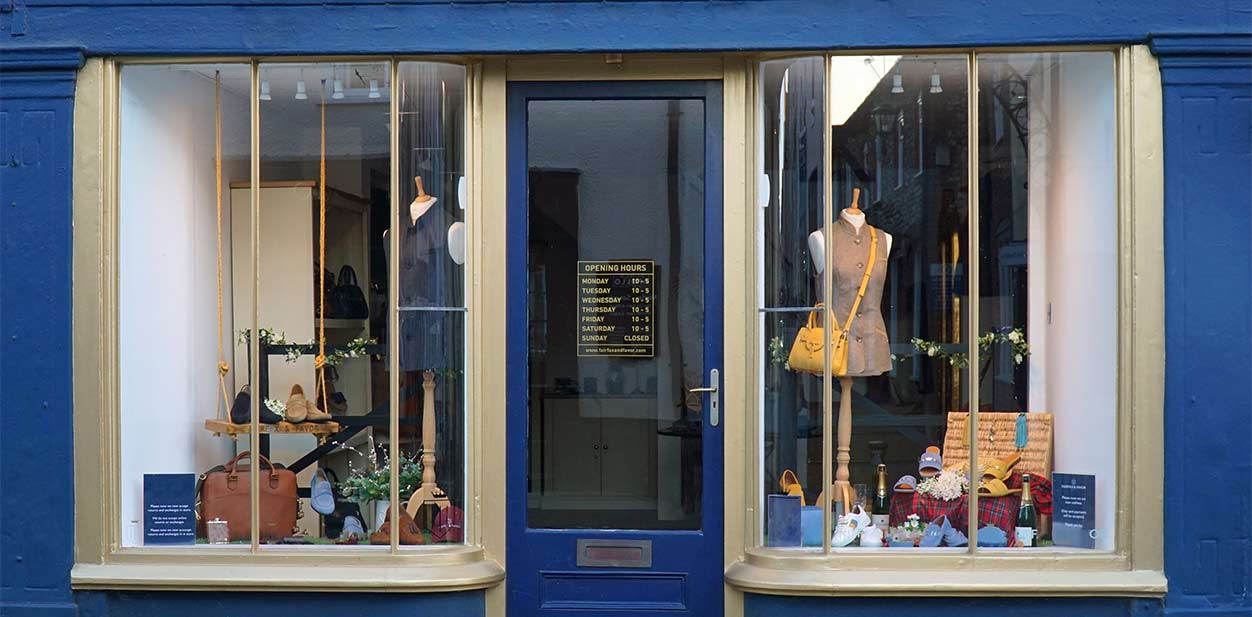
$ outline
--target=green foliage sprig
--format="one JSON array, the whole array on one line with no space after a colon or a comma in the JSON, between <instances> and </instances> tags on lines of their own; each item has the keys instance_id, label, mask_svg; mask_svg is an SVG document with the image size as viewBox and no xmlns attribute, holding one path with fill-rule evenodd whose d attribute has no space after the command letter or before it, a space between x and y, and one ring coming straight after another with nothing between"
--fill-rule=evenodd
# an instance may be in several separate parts
<instances>
[{"instance_id":1,"label":"green foliage sprig","mask_svg":"<svg viewBox=\"0 0 1252 617\"><path fill-rule=\"evenodd\" d=\"M339 488L340 495L349 500L358 503L379 500L387 500L391 498L390 485L390 462L385 458L380 461L375 457L371 457L371 465L362 469L353 469L349 476L340 483ZM421 483L423 468L421 462L422 452L420 448L413 456L401 456L399 468L399 495L405 499L414 492Z\"/></svg>"},{"instance_id":2,"label":"green foliage sprig","mask_svg":"<svg viewBox=\"0 0 1252 617\"><path fill-rule=\"evenodd\" d=\"M1014 365L1020 365L1030 354L1030 349L1023 331L1019 328L1002 328L984 333L978 339L979 348L983 351L988 351L996 344L1007 344L1011 346ZM968 354L962 351L951 351L943 344L919 338L912 338L911 343L921 353L928 356L947 360L949 364L957 368L967 368L969 363Z\"/></svg>"},{"instance_id":3,"label":"green foliage sprig","mask_svg":"<svg viewBox=\"0 0 1252 617\"><path fill-rule=\"evenodd\" d=\"M781 336L776 336L768 342L768 349L772 362L776 364L782 364L787 368L788 357L789 353Z\"/></svg>"},{"instance_id":4,"label":"green foliage sprig","mask_svg":"<svg viewBox=\"0 0 1252 617\"><path fill-rule=\"evenodd\" d=\"M286 350L285 357L287 363L296 363L301 357L316 353L318 343L314 340L304 344L297 344L286 341L284 332L277 332L268 328L259 329L261 343L270 346L291 346ZM349 359L367 356L366 346L377 344L377 340L372 338L358 337L345 344L343 349L338 349L327 353L326 364L332 366L337 366ZM250 328L238 332L238 343L245 345L250 344L251 334Z\"/></svg>"}]
</instances>

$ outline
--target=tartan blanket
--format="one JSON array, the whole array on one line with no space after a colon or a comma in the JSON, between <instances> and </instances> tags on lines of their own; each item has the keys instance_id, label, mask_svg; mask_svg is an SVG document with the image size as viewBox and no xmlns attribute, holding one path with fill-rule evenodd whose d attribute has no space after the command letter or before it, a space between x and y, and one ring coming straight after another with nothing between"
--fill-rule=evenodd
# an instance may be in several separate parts
<instances>
[{"instance_id":1,"label":"tartan blanket","mask_svg":"<svg viewBox=\"0 0 1252 617\"><path fill-rule=\"evenodd\" d=\"M943 515L947 516L952 524L963 531L968 527L968 495L963 495L955 500L947 501L928 495L917 493L893 493L890 506L890 526L902 526L910 514L917 514L923 526ZM999 497L979 497L979 526L995 526L1004 530L1009 537L1013 537L1013 531L1020 502L1020 493ZM1031 495L1039 514L1052 516L1052 486L1049 480L1035 476L1032 480ZM1021 488L1022 480L1019 472L1014 472L1005 484L1010 488Z\"/></svg>"}]
</instances>

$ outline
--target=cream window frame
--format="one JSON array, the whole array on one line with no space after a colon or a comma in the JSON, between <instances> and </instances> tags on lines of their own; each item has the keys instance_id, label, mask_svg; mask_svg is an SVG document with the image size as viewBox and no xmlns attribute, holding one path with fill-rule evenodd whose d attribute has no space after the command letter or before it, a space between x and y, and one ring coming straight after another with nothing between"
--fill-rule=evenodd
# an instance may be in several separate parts
<instances>
[{"instance_id":1,"label":"cream window frame","mask_svg":"<svg viewBox=\"0 0 1252 617\"><path fill-rule=\"evenodd\" d=\"M977 119L978 56L984 54L1084 51L1108 51L1115 54L1118 176L1118 342L1117 527L1114 551L1086 553L1051 551L1020 553L971 548L962 553L917 551L908 553L804 552L760 546L762 517L760 415L756 393L761 386L756 368L762 357L757 311L755 267L748 267L748 316L736 315L733 321L744 326L748 348L736 372L749 380L744 402L750 411L742 428L752 461L743 476L741 557L726 569L727 584L743 592L786 595L859 595L887 593L898 595L1103 595L1161 597L1167 588L1163 570L1163 505L1161 492L1133 478L1163 476L1164 279L1163 236L1162 98L1159 66L1145 46L1052 47L816 52L761 55L758 60L820 56L825 58L826 98L830 90L830 57L870 53L963 55L967 58L970 174L969 243L978 244ZM748 203L738 249L757 258L756 227L759 209ZM757 64L751 63L741 96L753 126L759 111ZM755 171L758 133L754 127L746 136L740 167ZM829 467L832 444L831 396L824 399L824 459ZM978 374L970 371L971 408L977 408ZM757 174L751 173L745 195L756 196ZM978 260L970 260L969 280L976 286ZM978 366L978 345L970 344L970 366ZM831 197L828 182L824 204L829 219ZM829 183L831 162L828 147L824 164ZM978 322L976 301L970 320Z\"/></svg>"},{"instance_id":2,"label":"cream window frame","mask_svg":"<svg viewBox=\"0 0 1252 617\"><path fill-rule=\"evenodd\" d=\"M722 79L724 94L724 315L725 319L724 522L727 615L741 613L743 592L795 595L1040 595L1163 595L1162 497L1159 491L1134 487L1124 475L1129 468L1158 478L1163 470L1163 235L1162 98L1158 63L1145 46L1103 48L1118 53L1119 317L1119 525L1116 554L1088 556L1039 553L1026 560L1018 556L876 555L800 556L758 547L759 452L756 428L757 305L754 261L756 253L756 62L808 54L626 54L613 64L600 54L525 56L369 58L376 60L461 62L469 68L467 164L471 199L467 215L479 221L505 220L506 202L504 136L507 81L543 80ZM75 589L156 589L453 591L486 588L489 614L503 614L505 523L505 417L491 411L505 408L506 368L502 354L470 353L466 459L468 533L465 546L377 555L334 551L197 552L168 549L121 549L116 524L117 496L116 280L117 64L132 61L91 58L79 73L75 105L73 290L76 562L70 578ZM505 234L501 224L469 227L466 293L470 350L483 350L505 338L504 312L472 309L505 305ZM256 62L252 57L133 60L154 63ZM1091 50L1029 47L977 50L987 52ZM1003 582L986 574L1010 571L1012 580ZM911 50L920 53L970 53L959 50Z\"/></svg>"},{"instance_id":3,"label":"cream window frame","mask_svg":"<svg viewBox=\"0 0 1252 617\"><path fill-rule=\"evenodd\" d=\"M502 547L484 538L484 528L496 526L497 512L482 510L483 496L503 492L480 468L485 445L502 440L503 423L483 422L492 368L484 365L483 354L467 354L466 465L466 542L459 546L399 547L395 536L388 552L340 547L325 550L261 545L255 531L248 547L122 547L119 516L120 412L118 394L118 127L120 67L133 64L238 64L251 66L250 184L257 187L260 177L259 109L259 66L289 62L388 62L391 74L390 123L396 128L399 108L397 76L399 63L409 61L459 64L466 68L466 176L468 181L466 291L466 348L483 349L482 307L498 302L474 283L494 254L475 221L491 219L483 213L483 92L481 60L461 57L301 57L285 58L226 57L199 58L89 59L79 73L75 98L73 225L73 314L75 502L75 564L70 573L73 589L332 591L375 590L418 592L447 592L490 588L504 580ZM391 130L391 218L399 213L398 131ZM389 347L397 347L395 302L389 303ZM399 384L394 378L389 385L391 409L398 408ZM398 507L396 469L392 467L392 507ZM391 430L397 433L398 415L390 414ZM259 193L252 193L255 226ZM397 268L391 268L391 290L395 290ZM254 503L257 467L252 465ZM398 445L391 442L391 457L396 458ZM255 407L252 433L258 432ZM395 375L396 354L389 354ZM257 348L250 350L255 364Z\"/></svg>"}]
</instances>

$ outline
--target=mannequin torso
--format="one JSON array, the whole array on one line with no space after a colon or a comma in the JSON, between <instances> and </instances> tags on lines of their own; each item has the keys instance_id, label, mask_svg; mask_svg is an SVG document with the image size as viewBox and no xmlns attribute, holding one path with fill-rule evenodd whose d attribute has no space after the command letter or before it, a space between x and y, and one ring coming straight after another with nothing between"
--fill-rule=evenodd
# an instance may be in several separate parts
<instances>
[{"instance_id":1,"label":"mannequin torso","mask_svg":"<svg viewBox=\"0 0 1252 617\"><path fill-rule=\"evenodd\" d=\"M864 213L842 210L839 218L830 229L830 245L822 229L809 235L809 246L814 267L818 274L817 289L819 299L824 298L823 285L827 277L832 281L831 309L837 316L836 323L848 321L848 376L874 376L887 372L891 369L890 346L884 321L880 310L892 237L881 230L867 225ZM870 272L864 291L863 303L855 302L865 272ZM877 242L872 269L867 267L872 245ZM822 275L829 259L833 265L829 277Z\"/></svg>"},{"instance_id":2,"label":"mannequin torso","mask_svg":"<svg viewBox=\"0 0 1252 617\"><path fill-rule=\"evenodd\" d=\"M818 275L824 272L825 262L825 240L823 231L819 229L811 233L808 238L808 244L811 258ZM859 232L865 224L865 214L853 214L845 209L840 212L840 216L847 221ZM883 235L886 240L886 250L889 254L892 243L892 236L883 231Z\"/></svg>"}]
</instances>

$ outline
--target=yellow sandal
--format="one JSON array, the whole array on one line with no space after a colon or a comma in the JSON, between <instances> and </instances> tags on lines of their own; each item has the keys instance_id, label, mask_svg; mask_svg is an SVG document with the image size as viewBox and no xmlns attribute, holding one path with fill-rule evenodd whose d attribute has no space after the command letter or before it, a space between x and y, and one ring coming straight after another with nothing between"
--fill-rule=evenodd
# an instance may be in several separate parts
<instances>
[{"instance_id":1,"label":"yellow sandal","mask_svg":"<svg viewBox=\"0 0 1252 617\"><path fill-rule=\"evenodd\" d=\"M1020 492L1021 488L1009 489L1003 480L992 478L984 478L980 484L978 491L979 496L992 497L1002 497Z\"/></svg>"},{"instance_id":2,"label":"yellow sandal","mask_svg":"<svg viewBox=\"0 0 1252 617\"><path fill-rule=\"evenodd\" d=\"M801 506L807 505L805 501L803 490L794 472L790 469L786 469L781 476L779 483L782 490L785 495L792 495L800 497Z\"/></svg>"},{"instance_id":3,"label":"yellow sandal","mask_svg":"<svg viewBox=\"0 0 1252 617\"><path fill-rule=\"evenodd\" d=\"M998 480L1002 482L1007 480L1010 476L1013 470L1021 460L1021 456L1019 452L1014 452L1001 458L988 460L986 464L981 465L982 473L982 477Z\"/></svg>"}]
</instances>

